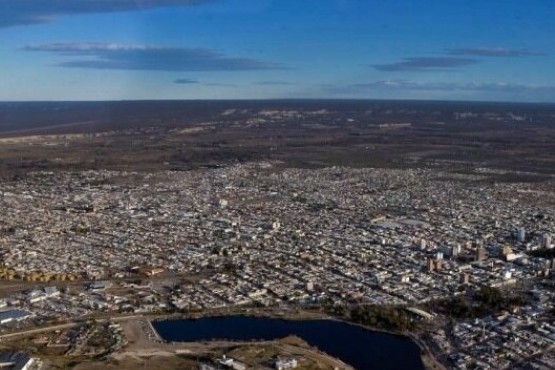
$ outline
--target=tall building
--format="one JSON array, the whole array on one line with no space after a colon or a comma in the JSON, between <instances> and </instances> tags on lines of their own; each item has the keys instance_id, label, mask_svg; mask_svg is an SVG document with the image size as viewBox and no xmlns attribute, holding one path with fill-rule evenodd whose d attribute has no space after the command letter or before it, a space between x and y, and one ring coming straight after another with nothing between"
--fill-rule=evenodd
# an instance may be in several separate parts
<instances>
[{"instance_id":1,"label":"tall building","mask_svg":"<svg viewBox=\"0 0 555 370\"><path fill-rule=\"evenodd\" d=\"M477 261L481 261L486 259L487 257L487 252L484 247L479 246L476 250L475 259Z\"/></svg>"},{"instance_id":2,"label":"tall building","mask_svg":"<svg viewBox=\"0 0 555 370\"><path fill-rule=\"evenodd\" d=\"M507 245L506 245L502 247L501 252L501 256L505 259L507 259L507 255L508 256L514 253L511 247Z\"/></svg>"},{"instance_id":3,"label":"tall building","mask_svg":"<svg viewBox=\"0 0 555 370\"><path fill-rule=\"evenodd\" d=\"M526 233L525 228L521 227L520 227L518 228L517 229L517 240L520 242L524 242L526 238Z\"/></svg>"},{"instance_id":4,"label":"tall building","mask_svg":"<svg viewBox=\"0 0 555 370\"><path fill-rule=\"evenodd\" d=\"M435 268L437 271L441 271L443 268L443 260L436 260L434 261L435 263Z\"/></svg>"},{"instance_id":5,"label":"tall building","mask_svg":"<svg viewBox=\"0 0 555 370\"><path fill-rule=\"evenodd\" d=\"M542 248L551 248L552 241L551 239L551 235L547 233L544 233L542 236Z\"/></svg>"},{"instance_id":6,"label":"tall building","mask_svg":"<svg viewBox=\"0 0 555 370\"><path fill-rule=\"evenodd\" d=\"M427 261L427 271L429 272L440 271L442 270L444 261L443 260L438 258L439 257L443 258L443 256L438 256L437 254L433 256L435 257L433 258L428 258Z\"/></svg>"},{"instance_id":7,"label":"tall building","mask_svg":"<svg viewBox=\"0 0 555 370\"><path fill-rule=\"evenodd\" d=\"M429 272L433 272L434 270L435 264L433 259L429 258L428 257L427 264L427 271Z\"/></svg>"}]
</instances>

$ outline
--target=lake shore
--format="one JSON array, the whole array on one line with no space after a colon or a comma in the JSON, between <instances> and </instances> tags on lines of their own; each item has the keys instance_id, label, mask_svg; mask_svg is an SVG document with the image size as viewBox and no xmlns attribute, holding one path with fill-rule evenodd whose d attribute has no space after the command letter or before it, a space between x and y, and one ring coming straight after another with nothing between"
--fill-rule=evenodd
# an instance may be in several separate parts
<instances>
[{"instance_id":1,"label":"lake shore","mask_svg":"<svg viewBox=\"0 0 555 370\"><path fill-rule=\"evenodd\" d=\"M156 320L154 326L162 338L171 343L210 343L223 341L227 343L262 342L276 342L280 338L290 335L297 336L325 354L345 362L359 369L366 369L371 364L386 362L393 368L434 369L423 365L422 347L412 338L404 333L398 333L381 330L372 330L366 327L334 318L324 314L312 315L308 319L306 313L292 318L288 315L260 315L260 311L252 315L186 315ZM371 348L380 348L380 351L367 351Z\"/></svg>"},{"instance_id":2,"label":"lake shore","mask_svg":"<svg viewBox=\"0 0 555 370\"><path fill-rule=\"evenodd\" d=\"M401 332L372 327L344 320L322 312L318 312L301 310L282 310L244 309L242 310L231 310L197 313L179 313L153 317L151 321L181 320L211 318L237 316L279 319L292 321L313 320L328 320L335 321L362 328L371 332L388 334L408 339L414 343L419 347L421 360L426 370L447 370L447 367L439 361L424 341L417 334L409 332Z\"/></svg>"}]
</instances>

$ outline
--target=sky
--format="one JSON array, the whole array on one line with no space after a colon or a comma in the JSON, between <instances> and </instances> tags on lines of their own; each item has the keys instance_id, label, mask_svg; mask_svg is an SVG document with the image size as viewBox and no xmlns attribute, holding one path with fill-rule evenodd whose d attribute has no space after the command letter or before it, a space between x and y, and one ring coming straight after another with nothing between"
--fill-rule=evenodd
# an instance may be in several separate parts
<instances>
[{"instance_id":1,"label":"sky","mask_svg":"<svg viewBox=\"0 0 555 370\"><path fill-rule=\"evenodd\" d=\"M460 100L526 102L555 102L555 0L262 0L0 0L0 101L179 99L293 99L298 98Z\"/></svg>"}]
</instances>

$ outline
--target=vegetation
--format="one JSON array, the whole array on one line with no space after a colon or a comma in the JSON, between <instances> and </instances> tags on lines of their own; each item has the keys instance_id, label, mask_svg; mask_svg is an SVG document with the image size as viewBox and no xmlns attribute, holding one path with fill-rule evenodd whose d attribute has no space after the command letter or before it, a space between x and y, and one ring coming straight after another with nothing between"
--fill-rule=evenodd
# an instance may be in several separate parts
<instances>
[{"instance_id":1,"label":"vegetation","mask_svg":"<svg viewBox=\"0 0 555 370\"><path fill-rule=\"evenodd\" d=\"M555 248L551 248L549 249L540 249L529 252L530 255L534 257L539 257L549 259L555 258Z\"/></svg>"},{"instance_id":2,"label":"vegetation","mask_svg":"<svg viewBox=\"0 0 555 370\"><path fill-rule=\"evenodd\" d=\"M468 164L453 165L454 161L493 163L498 168L526 171L526 174L492 174L485 176L485 181L541 181L547 177L529 174L533 172L551 174L553 170L554 142L544 139L553 135L552 108L522 105L505 106L482 104L464 108L457 104L432 102L321 101L179 102L140 102L40 103L0 106L0 117L3 121L0 136L9 137L0 148L0 178L10 181L25 179L26 172L36 170L76 170L99 169L153 171L160 170L188 170L198 168L211 168L248 161L279 160L286 167L314 168L324 166L380 167L401 168L427 166L431 162L436 166L443 165L451 171L469 171ZM252 125L248 120L267 110L282 112L269 117L268 124ZM477 116L471 121L454 117L460 110L471 109ZM379 124L390 121L411 123L411 127L385 128ZM515 124L513 117L515 113L528 116L531 121ZM293 118L288 115L293 110L301 113ZM316 204L315 209L331 206L327 204ZM316 115L309 113L323 110L328 113ZM307 198L299 197L298 202L307 202ZM235 113L222 115L231 108ZM491 120L492 112L499 119ZM92 186L103 185L93 181Z\"/></svg>"},{"instance_id":3,"label":"vegetation","mask_svg":"<svg viewBox=\"0 0 555 370\"><path fill-rule=\"evenodd\" d=\"M387 330L402 332L411 331L417 328L416 322L412 320L402 307L383 306L375 305L369 305L367 306L357 306L349 311L349 317L350 321L376 328Z\"/></svg>"},{"instance_id":4,"label":"vegetation","mask_svg":"<svg viewBox=\"0 0 555 370\"><path fill-rule=\"evenodd\" d=\"M434 300L426 306L430 309L453 318L460 318L464 319L473 318L477 318L498 313L502 311L525 305L529 302L527 298L523 296L510 294L499 289L486 286L482 286L479 290L468 296L461 295L449 298Z\"/></svg>"}]
</instances>

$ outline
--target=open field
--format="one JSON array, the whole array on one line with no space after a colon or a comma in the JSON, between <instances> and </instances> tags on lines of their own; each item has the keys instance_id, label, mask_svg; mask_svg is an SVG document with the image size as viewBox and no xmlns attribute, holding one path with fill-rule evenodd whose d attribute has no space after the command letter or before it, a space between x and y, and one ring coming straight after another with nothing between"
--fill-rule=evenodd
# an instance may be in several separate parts
<instances>
[{"instance_id":1,"label":"open field","mask_svg":"<svg viewBox=\"0 0 555 370\"><path fill-rule=\"evenodd\" d=\"M472 173L478 168L494 168L521 172L509 174L488 173L486 178L507 181L524 178L538 182L555 171L555 107L548 105L520 105L475 103L345 101L175 102L44 103L0 103L0 170L5 174L17 174L32 169L54 170L59 169L180 170L259 160L282 160L285 166L314 167L337 165L360 167L443 167L462 174Z\"/></svg>"},{"instance_id":2,"label":"open field","mask_svg":"<svg viewBox=\"0 0 555 370\"><path fill-rule=\"evenodd\" d=\"M331 370L336 368L350 370L350 366L311 347L301 339L293 336L274 341L242 342L218 341L209 341L194 343L168 343L157 340L146 317L136 316L127 318L115 319L122 327L127 343L121 350L97 358L68 356L62 356L63 352L56 355L50 350L35 343L34 339L49 332L55 332L77 326L74 324L69 324L54 326L18 334L14 337L4 336L1 349L24 348L37 354L44 359L49 369L63 369L70 368L82 370L104 369L135 369L139 368L160 369L197 369L199 359L216 359L226 354L256 367L262 362L270 362L276 355L291 356L302 359L301 369L310 369Z\"/></svg>"}]
</instances>

